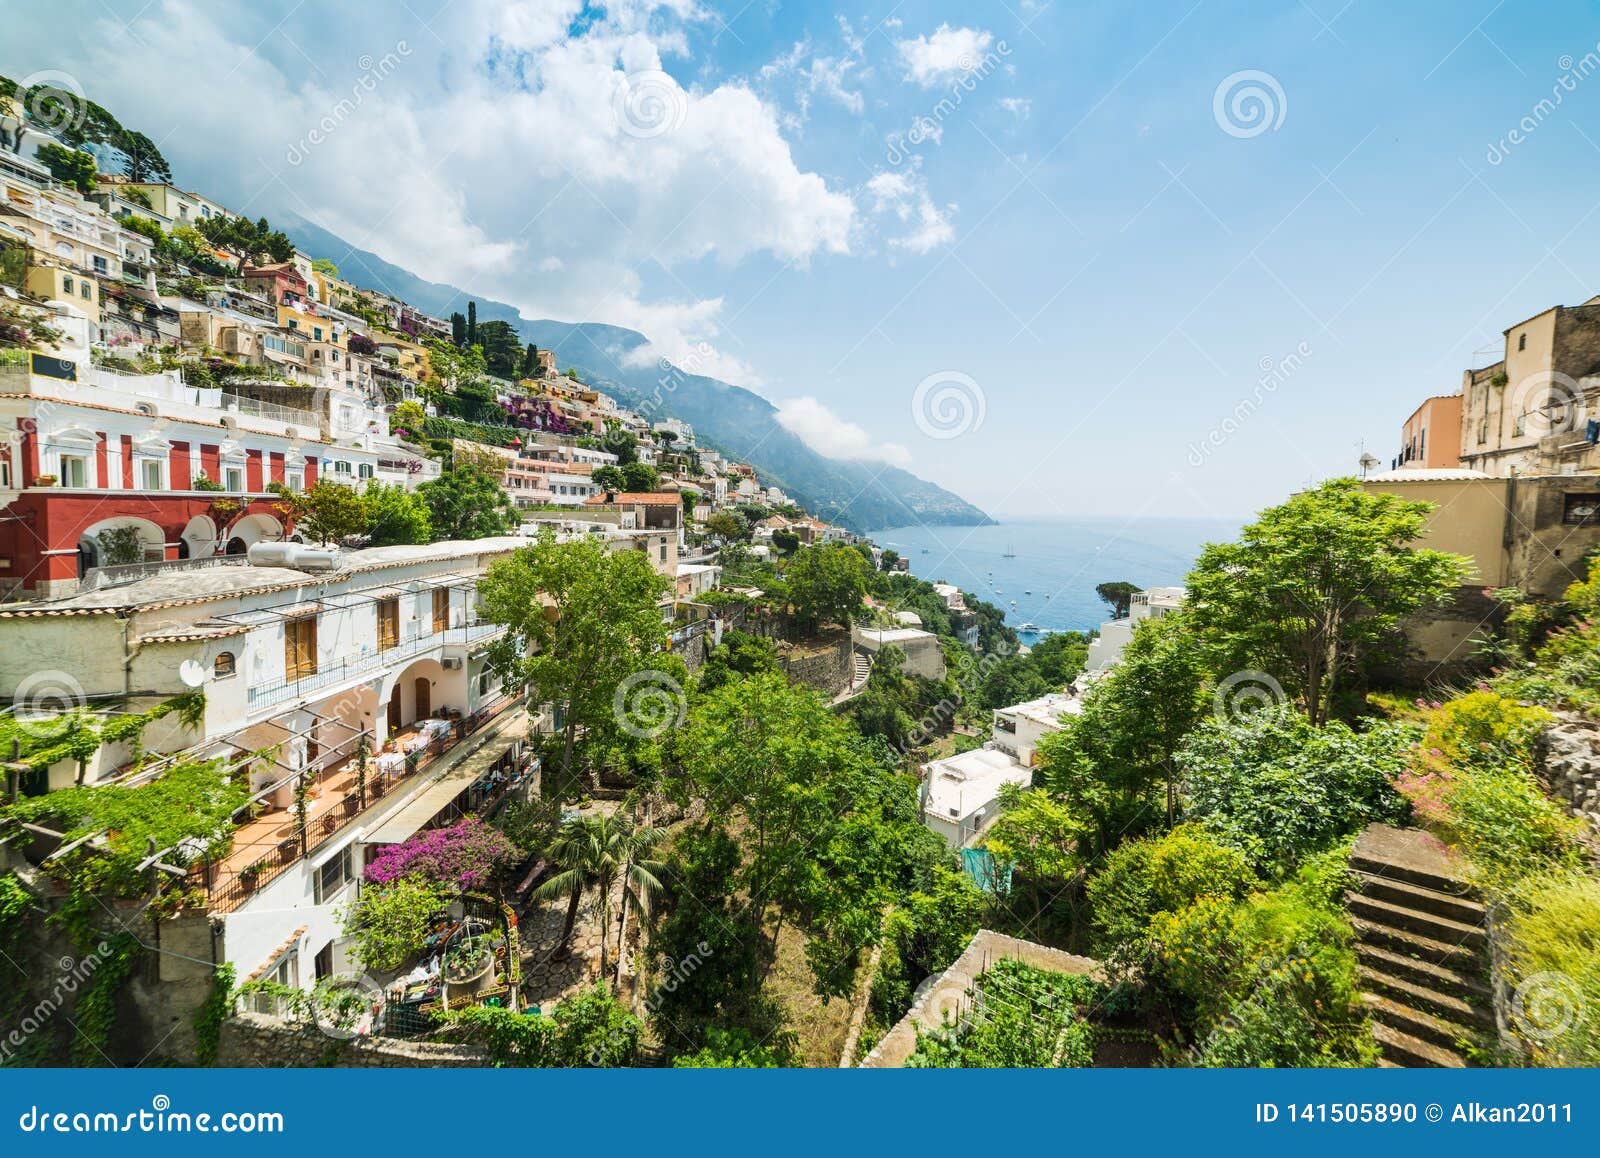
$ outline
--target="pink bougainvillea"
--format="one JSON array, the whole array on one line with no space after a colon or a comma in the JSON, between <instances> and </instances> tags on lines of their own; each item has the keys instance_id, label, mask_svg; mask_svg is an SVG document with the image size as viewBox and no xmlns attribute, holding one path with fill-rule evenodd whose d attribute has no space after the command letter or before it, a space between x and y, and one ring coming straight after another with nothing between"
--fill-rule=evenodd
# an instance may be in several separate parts
<instances>
[{"instance_id":1,"label":"pink bougainvillea","mask_svg":"<svg viewBox=\"0 0 1600 1158\"><path fill-rule=\"evenodd\" d=\"M487 881L497 866L515 857L516 849L500 831L474 818L466 818L451 826L422 832L402 844L389 848L367 865L364 879L375 884L388 884L403 878L415 878L450 888L467 889L478 887Z\"/></svg>"}]
</instances>

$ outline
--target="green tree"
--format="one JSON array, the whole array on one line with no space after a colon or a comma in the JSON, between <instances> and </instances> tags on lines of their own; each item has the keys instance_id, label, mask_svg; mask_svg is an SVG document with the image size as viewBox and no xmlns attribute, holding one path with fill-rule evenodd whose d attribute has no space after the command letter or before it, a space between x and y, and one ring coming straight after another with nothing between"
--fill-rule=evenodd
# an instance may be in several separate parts
<instances>
[{"instance_id":1,"label":"green tree","mask_svg":"<svg viewBox=\"0 0 1600 1158\"><path fill-rule=\"evenodd\" d=\"M414 400L404 400L397 405L391 417L391 430L402 431L414 438L420 438L425 430L427 419L426 411L421 404Z\"/></svg>"},{"instance_id":2,"label":"green tree","mask_svg":"<svg viewBox=\"0 0 1600 1158\"><path fill-rule=\"evenodd\" d=\"M416 494L428 507L433 535L441 540L470 540L508 534L518 526L518 516L510 499L497 480L477 466L464 465L455 467L418 487Z\"/></svg>"},{"instance_id":3,"label":"green tree","mask_svg":"<svg viewBox=\"0 0 1600 1158\"><path fill-rule=\"evenodd\" d=\"M619 467L609 465L605 465L594 469L590 476L592 482L604 492L620 493L627 491L626 478Z\"/></svg>"},{"instance_id":4,"label":"green tree","mask_svg":"<svg viewBox=\"0 0 1600 1158\"><path fill-rule=\"evenodd\" d=\"M1130 612L1132 596L1140 590L1135 584L1125 581L1111 581L1098 584L1095 589L1097 595L1107 606L1113 619L1126 618Z\"/></svg>"},{"instance_id":5,"label":"green tree","mask_svg":"<svg viewBox=\"0 0 1600 1158\"><path fill-rule=\"evenodd\" d=\"M122 174L132 181L170 183L172 179L170 166L154 142L143 133L132 130L123 130L115 143L122 154Z\"/></svg>"},{"instance_id":6,"label":"green tree","mask_svg":"<svg viewBox=\"0 0 1600 1158\"><path fill-rule=\"evenodd\" d=\"M682 709L682 685L666 668L682 662L658 653L668 639L659 606L671 587L640 551L609 552L603 543L587 537L561 544L547 531L536 542L493 564L480 585L482 613L492 621L507 624L511 631L492 653L492 663L529 686L532 703L552 703L562 712L563 740L560 767L564 777L571 774L579 735L612 736L631 723L636 731L653 732L657 724L670 724ZM637 673L652 673L651 681L664 695L650 706L666 710L665 719L633 720L615 706L625 680Z\"/></svg>"},{"instance_id":7,"label":"green tree","mask_svg":"<svg viewBox=\"0 0 1600 1158\"><path fill-rule=\"evenodd\" d=\"M387 885L364 885L356 902L345 912L345 933L354 939L354 952L365 968L387 973L398 970L419 953L434 918L449 901L449 893L437 884L417 877L403 877Z\"/></svg>"},{"instance_id":8,"label":"green tree","mask_svg":"<svg viewBox=\"0 0 1600 1158\"><path fill-rule=\"evenodd\" d=\"M293 243L282 231L273 229L265 216L252 223L248 218L217 215L201 218L197 223L198 231L210 244L237 257L240 269L263 258L271 262L287 262L293 258L295 250Z\"/></svg>"},{"instance_id":9,"label":"green tree","mask_svg":"<svg viewBox=\"0 0 1600 1158\"><path fill-rule=\"evenodd\" d=\"M625 491L635 493L652 493L660 488L660 475L654 466L634 461L620 468L623 479Z\"/></svg>"},{"instance_id":10,"label":"green tree","mask_svg":"<svg viewBox=\"0 0 1600 1158\"><path fill-rule=\"evenodd\" d=\"M1402 647L1400 624L1409 615L1444 602L1468 574L1469 562L1460 556L1411 546L1422 534L1433 503L1407 501L1391 494L1366 491L1357 479L1334 479L1266 511L1242 531L1239 542L1206 547L1186 581L1192 625L1218 672L1265 670L1299 698L1313 724L1328 719L1343 679L1359 675L1366 663Z\"/></svg>"},{"instance_id":11,"label":"green tree","mask_svg":"<svg viewBox=\"0 0 1600 1158\"><path fill-rule=\"evenodd\" d=\"M94 192L97 169L94 157L87 152L62 147L53 143L46 143L37 148L36 157L50 172L53 178L76 188L79 193L86 195Z\"/></svg>"},{"instance_id":12,"label":"green tree","mask_svg":"<svg viewBox=\"0 0 1600 1158\"><path fill-rule=\"evenodd\" d=\"M482 348L488 373L503 378L514 378L523 351L521 340L515 329L507 321L493 320L478 324L476 345Z\"/></svg>"},{"instance_id":13,"label":"green tree","mask_svg":"<svg viewBox=\"0 0 1600 1158\"><path fill-rule=\"evenodd\" d=\"M618 948L621 955L628 905L647 915L662 889L660 877L665 868L653 855L664 834L658 829L635 826L627 814L619 813L574 818L561 827L546 854L559 871L536 890L535 895L540 900L566 899L568 905L558 952L565 955L583 895L593 890L599 900L601 913L601 977L606 976L612 908L610 899L619 886L623 909L622 926L618 932Z\"/></svg>"},{"instance_id":14,"label":"green tree","mask_svg":"<svg viewBox=\"0 0 1600 1158\"><path fill-rule=\"evenodd\" d=\"M334 279L339 279L340 271L338 265L330 259L324 258L318 258L313 260L311 264L314 271Z\"/></svg>"},{"instance_id":15,"label":"green tree","mask_svg":"<svg viewBox=\"0 0 1600 1158\"><path fill-rule=\"evenodd\" d=\"M868 569L859 553L843 544L826 544L798 552L784 573L790 601L801 626L814 631L824 620L848 627L860 616L865 595Z\"/></svg>"},{"instance_id":16,"label":"green tree","mask_svg":"<svg viewBox=\"0 0 1600 1158\"><path fill-rule=\"evenodd\" d=\"M401 484L383 485L374 481L369 483L364 498L367 505L369 546L377 547L406 544L422 544L432 540L431 512L427 503L419 494L407 491Z\"/></svg>"},{"instance_id":17,"label":"green tree","mask_svg":"<svg viewBox=\"0 0 1600 1158\"><path fill-rule=\"evenodd\" d=\"M366 534L370 520L369 510L365 497L349 486L328 480L321 480L304 492L291 492L280 487L281 511L297 530L313 541L321 543L338 542L346 538Z\"/></svg>"},{"instance_id":18,"label":"green tree","mask_svg":"<svg viewBox=\"0 0 1600 1158\"><path fill-rule=\"evenodd\" d=\"M1089 860L1096 860L1125 835L1135 835L1164 816L1169 823L1176 814L1179 746L1201 717L1204 707L1200 693L1204 671L1178 614L1143 622L1134 632L1121 661L1085 695L1080 714L1065 717L1061 731L1044 737L1038 746L1035 782L1061 798L1086 825L1081 847Z\"/></svg>"},{"instance_id":19,"label":"green tree","mask_svg":"<svg viewBox=\"0 0 1600 1158\"><path fill-rule=\"evenodd\" d=\"M597 438L598 448L617 457L619 467L624 466L637 461L637 441L633 435L619 426L614 420L608 420L605 431Z\"/></svg>"},{"instance_id":20,"label":"green tree","mask_svg":"<svg viewBox=\"0 0 1600 1158\"><path fill-rule=\"evenodd\" d=\"M726 542L748 539L749 534L748 526L743 518L736 511L724 510L713 514L706 522L707 533Z\"/></svg>"}]
</instances>

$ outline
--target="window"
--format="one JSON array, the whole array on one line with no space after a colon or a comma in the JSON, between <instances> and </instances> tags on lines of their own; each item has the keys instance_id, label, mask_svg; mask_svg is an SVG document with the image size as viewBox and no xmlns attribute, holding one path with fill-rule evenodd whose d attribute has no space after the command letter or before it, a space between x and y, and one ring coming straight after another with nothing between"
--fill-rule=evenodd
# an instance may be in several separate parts
<instances>
[{"instance_id":1,"label":"window","mask_svg":"<svg viewBox=\"0 0 1600 1158\"><path fill-rule=\"evenodd\" d=\"M64 275L62 278L62 291L65 296L71 296L75 291L74 277Z\"/></svg>"},{"instance_id":2,"label":"window","mask_svg":"<svg viewBox=\"0 0 1600 1158\"><path fill-rule=\"evenodd\" d=\"M314 613L298 619L288 621L285 625L285 657L286 679L296 680L316 673L318 669L317 656L317 620Z\"/></svg>"},{"instance_id":3,"label":"window","mask_svg":"<svg viewBox=\"0 0 1600 1158\"><path fill-rule=\"evenodd\" d=\"M1581 493L1564 495L1564 515L1563 522L1567 525L1600 525L1600 493Z\"/></svg>"},{"instance_id":4,"label":"window","mask_svg":"<svg viewBox=\"0 0 1600 1158\"><path fill-rule=\"evenodd\" d=\"M353 845L348 845L316 869L315 898L317 904L323 904L352 881Z\"/></svg>"},{"instance_id":5,"label":"window","mask_svg":"<svg viewBox=\"0 0 1600 1158\"><path fill-rule=\"evenodd\" d=\"M231 467L224 468L224 485L226 492L241 493L245 490L245 473L242 467Z\"/></svg>"},{"instance_id":6,"label":"window","mask_svg":"<svg viewBox=\"0 0 1600 1158\"><path fill-rule=\"evenodd\" d=\"M1526 341L1527 337L1525 332L1519 335L1518 342L1518 351L1526 351Z\"/></svg>"},{"instance_id":7,"label":"window","mask_svg":"<svg viewBox=\"0 0 1600 1158\"><path fill-rule=\"evenodd\" d=\"M380 601L377 606L378 640L378 651L384 651L397 647L399 640L399 602L397 598L389 598Z\"/></svg>"},{"instance_id":8,"label":"window","mask_svg":"<svg viewBox=\"0 0 1600 1158\"><path fill-rule=\"evenodd\" d=\"M224 678L233 676L236 671L236 659L234 654L230 652L222 652L216 656L213 666L213 674L215 678Z\"/></svg>"},{"instance_id":9,"label":"window","mask_svg":"<svg viewBox=\"0 0 1600 1158\"><path fill-rule=\"evenodd\" d=\"M350 462L346 460L338 460L333 463L334 473L348 475L352 473L352 466Z\"/></svg>"},{"instance_id":10,"label":"window","mask_svg":"<svg viewBox=\"0 0 1600 1158\"><path fill-rule=\"evenodd\" d=\"M108 272L108 266L104 257L96 255L92 257L92 265L95 272L99 274L104 274Z\"/></svg>"},{"instance_id":11,"label":"window","mask_svg":"<svg viewBox=\"0 0 1600 1158\"><path fill-rule=\"evenodd\" d=\"M373 464L369 463L360 463L358 466L358 477L361 479L372 479L375 473Z\"/></svg>"},{"instance_id":12,"label":"window","mask_svg":"<svg viewBox=\"0 0 1600 1158\"><path fill-rule=\"evenodd\" d=\"M143 459L141 463L141 471L142 489L149 491L160 491L165 490L163 462L156 459Z\"/></svg>"},{"instance_id":13,"label":"window","mask_svg":"<svg viewBox=\"0 0 1600 1158\"><path fill-rule=\"evenodd\" d=\"M60 475L59 484L64 487L83 488L88 486L87 461L86 456L64 454L60 456Z\"/></svg>"},{"instance_id":14,"label":"window","mask_svg":"<svg viewBox=\"0 0 1600 1158\"><path fill-rule=\"evenodd\" d=\"M323 329L319 326L313 327L313 340L319 342L323 340Z\"/></svg>"},{"instance_id":15,"label":"window","mask_svg":"<svg viewBox=\"0 0 1600 1158\"><path fill-rule=\"evenodd\" d=\"M292 492L298 493L304 491L304 472L300 470L292 470L286 472L286 486Z\"/></svg>"}]
</instances>

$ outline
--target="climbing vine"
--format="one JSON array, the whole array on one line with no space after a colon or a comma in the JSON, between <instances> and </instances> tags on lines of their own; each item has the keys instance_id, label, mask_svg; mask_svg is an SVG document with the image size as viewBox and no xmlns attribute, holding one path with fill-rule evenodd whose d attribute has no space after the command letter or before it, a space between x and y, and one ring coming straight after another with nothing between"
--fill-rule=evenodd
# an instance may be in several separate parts
<instances>
[{"instance_id":1,"label":"climbing vine","mask_svg":"<svg viewBox=\"0 0 1600 1158\"><path fill-rule=\"evenodd\" d=\"M216 1062L222 1025L232 1013L235 999L234 986L236 972L233 964L223 964L214 971L211 991L195 1012L192 1022L196 1040L196 1062L202 1066L212 1066Z\"/></svg>"},{"instance_id":2,"label":"climbing vine","mask_svg":"<svg viewBox=\"0 0 1600 1158\"><path fill-rule=\"evenodd\" d=\"M88 984L77 1001L73 1014L74 1034L72 1045L73 1061L80 1066L96 1066L108 1061L106 1050L115 1023L117 996L123 983L131 971L140 948L138 940L130 933L123 932L110 940Z\"/></svg>"},{"instance_id":3,"label":"climbing vine","mask_svg":"<svg viewBox=\"0 0 1600 1158\"><path fill-rule=\"evenodd\" d=\"M17 752L13 758L36 772L68 758L86 763L103 745L132 740L137 750L145 728L172 713L190 728L198 726L204 716L205 698L203 691L193 690L171 698L144 712L105 717L85 709L63 712L53 720L0 718L0 751Z\"/></svg>"}]
</instances>

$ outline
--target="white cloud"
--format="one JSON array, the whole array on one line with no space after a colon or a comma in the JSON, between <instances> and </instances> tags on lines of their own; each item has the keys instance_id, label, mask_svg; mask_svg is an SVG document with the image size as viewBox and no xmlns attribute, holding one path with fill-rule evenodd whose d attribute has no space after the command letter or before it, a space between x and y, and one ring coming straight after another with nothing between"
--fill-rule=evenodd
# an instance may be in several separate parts
<instances>
[{"instance_id":1,"label":"white cloud","mask_svg":"<svg viewBox=\"0 0 1600 1158\"><path fill-rule=\"evenodd\" d=\"M601 321L641 329L663 350L679 353L718 336L721 299L658 301L641 273L711 259L729 265L760 255L802 266L818 254L848 254L860 225L852 196L796 164L773 106L739 83L686 87L663 70L663 55L683 48L682 23L700 18L693 0L623 0L592 19L581 0L459 0L427 28L399 2L319 13L315 37L303 36L289 0L218 9L197 0L156 0L126 27L119 20L42 16L10 26L0 59L8 75L24 75L44 61L80 77L90 96L159 141L181 181L250 216L295 213L427 279L508 301L529 316ZM150 84L152 61L183 85ZM836 68L819 73L819 91L844 80ZM747 373L735 360L718 358L715 371Z\"/></svg>"},{"instance_id":2,"label":"white cloud","mask_svg":"<svg viewBox=\"0 0 1600 1158\"><path fill-rule=\"evenodd\" d=\"M837 459L879 461L902 467L910 466L910 451L902 444L876 441L860 426L842 419L825 405L813 397L805 396L778 403L777 418L780 424L820 454Z\"/></svg>"},{"instance_id":3,"label":"white cloud","mask_svg":"<svg viewBox=\"0 0 1600 1158\"><path fill-rule=\"evenodd\" d=\"M898 40L896 46L901 60L907 70L905 79L925 88L956 80L978 68L986 55L993 40L991 32L964 27L953 29L947 24L941 24L931 36L920 36Z\"/></svg>"},{"instance_id":4,"label":"white cloud","mask_svg":"<svg viewBox=\"0 0 1600 1158\"><path fill-rule=\"evenodd\" d=\"M919 254L926 253L953 240L954 230L950 218L955 209L955 205L941 207L933 201L920 174L915 169L880 172L869 180L866 187L872 198L873 212L900 223L904 231L888 239L891 247Z\"/></svg>"},{"instance_id":5,"label":"white cloud","mask_svg":"<svg viewBox=\"0 0 1600 1158\"><path fill-rule=\"evenodd\" d=\"M999 104L1001 108L1010 113L1019 119L1027 119L1031 114L1031 99L1026 98L1006 97L1000 99Z\"/></svg>"}]
</instances>

